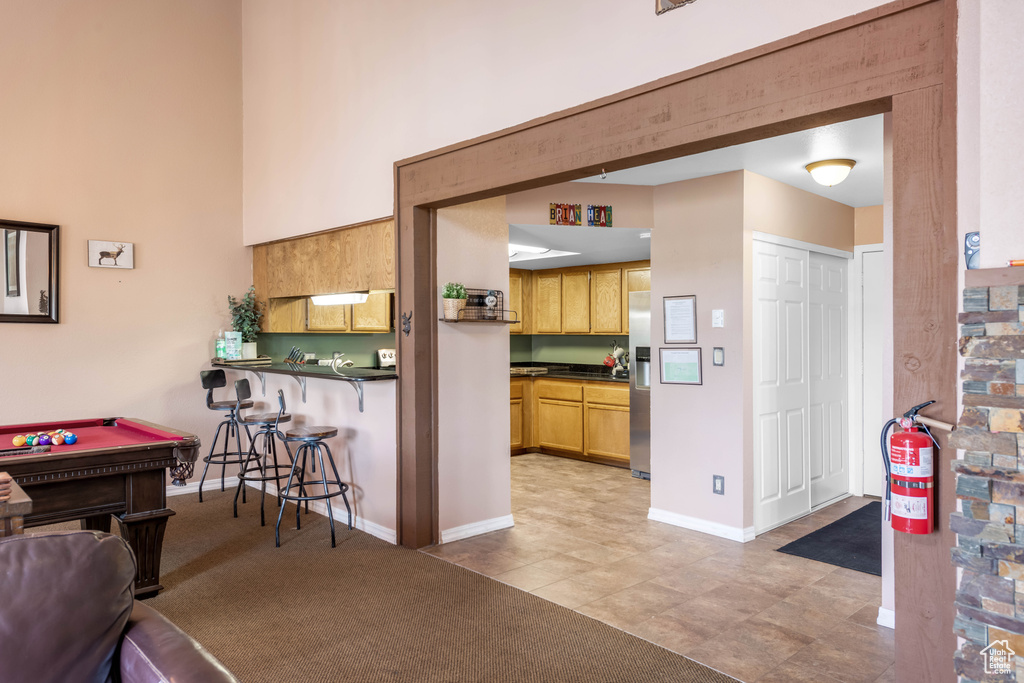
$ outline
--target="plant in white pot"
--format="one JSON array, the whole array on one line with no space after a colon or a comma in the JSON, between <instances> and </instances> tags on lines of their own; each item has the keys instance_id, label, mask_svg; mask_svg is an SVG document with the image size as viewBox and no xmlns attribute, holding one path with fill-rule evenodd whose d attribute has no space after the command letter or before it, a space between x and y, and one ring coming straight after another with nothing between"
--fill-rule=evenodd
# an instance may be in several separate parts
<instances>
[{"instance_id":1,"label":"plant in white pot","mask_svg":"<svg viewBox=\"0 0 1024 683\"><path fill-rule=\"evenodd\" d=\"M446 282L443 287L442 295L444 300L444 319L450 321L455 321L459 320L459 313L463 310L466 305L468 295L465 287L460 283Z\"/></svg>"},{"instance_id":2,"label":"plant in white pot","mask_svg":"<svg viewBox=\"0 0 1024 683\"><path fill-rule=\"evenodd\" d=\"M232 295L228 295L229 308L232 318L232 327L234 331L241 334L242 350L242 359L255 359L257 355L257 335L260 331L260 322L264 314L260 309L260 303L255 297L255 289L252 285L241 300L236 300Z\"/></svg>"}]
</instances>

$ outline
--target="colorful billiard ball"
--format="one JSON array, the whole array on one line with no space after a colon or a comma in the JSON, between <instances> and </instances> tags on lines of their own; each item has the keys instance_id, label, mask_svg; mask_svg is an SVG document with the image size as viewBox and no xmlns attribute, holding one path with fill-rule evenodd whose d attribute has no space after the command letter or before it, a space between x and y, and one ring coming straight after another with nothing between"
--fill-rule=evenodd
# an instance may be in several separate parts
<instances>
[{"instance_id":1,"label":"colorful billiard ball","mask_svg":"<svg viewBox=\"0 0 1024 683\"><path fill-rule=\"evenodd\" d=\"M52 444L58 446L64 444L64 438L62 434L57 434L52 437Z\"/></svg>"},{"instance_id":2,"label":"colorful billiard ball","mask_svg":"<svg viewBox=\"0 0 1024 683\"><path fill-rule=\"evenodd\" d=\"M51 441L51 436L44 434L39 436L39 445L50 445Z\"/></svg>"},{"instance_id":3,"label":"colorful billiard ball","mask_svg":"<svg viewBox=\"0 0 1024 683\"><path fill-rule=\"evenodd\" d=\"M24 446L26 442L26 437L23 435L15 435L12 440L13 446L18 447Z\"/></svg>"},{"instance_id":4,"label":"colorful billiard ball","mask_svg":"<svg viewBox=\"0 0 1024 683\"><path fill-rule=\"evenodd\" d=\"M77 435L69 432L64 432L64 441L66 445L70 445L75 444L78 438Z\"/></svg>"}]
</instances>

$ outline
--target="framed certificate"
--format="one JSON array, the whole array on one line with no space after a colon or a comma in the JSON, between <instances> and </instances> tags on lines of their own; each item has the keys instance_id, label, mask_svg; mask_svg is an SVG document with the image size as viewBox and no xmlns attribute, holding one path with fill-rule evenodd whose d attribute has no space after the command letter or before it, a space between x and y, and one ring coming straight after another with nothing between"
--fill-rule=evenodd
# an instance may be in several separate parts
<instances>
[{"instance_id":1,"label":"framed certificate","mask_svg":"<svg viewBox=\"0 0 1024 683\"><path fill-rule=\"evenodd\" d=\"M701 348L660 348L660 380L663 385L672 383L702 385L701 363Z\"/></svg>"},{"instance_id":2,"label":"framed certificate","mask_svg":"<svg viewBox=\"0 0 1024 683\"><path fill-rule=\"evenodd\" d=\"M664 327L665 343L696 344L697 340L695 304L696 304L696 295L664 297Z\"/></svg>"}]
</instances>

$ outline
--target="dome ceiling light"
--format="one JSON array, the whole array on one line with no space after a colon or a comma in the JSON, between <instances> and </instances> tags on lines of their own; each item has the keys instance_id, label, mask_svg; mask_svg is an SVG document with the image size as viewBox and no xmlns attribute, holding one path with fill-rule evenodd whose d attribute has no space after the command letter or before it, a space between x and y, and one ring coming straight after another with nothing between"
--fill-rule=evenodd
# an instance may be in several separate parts
<instances>
[{"instance_id":1,"label":"dome ceiling light","mask_svg":"<svg viewBox=\"0 0 1024 683\"><path fill-rule=\"evenodd\" d=\"M838 184L845 180L856 163L853 159L831 159L814 162L805 166L805 168L816 182L824 186L830 187Z\"/></svg>"}]
</instances>

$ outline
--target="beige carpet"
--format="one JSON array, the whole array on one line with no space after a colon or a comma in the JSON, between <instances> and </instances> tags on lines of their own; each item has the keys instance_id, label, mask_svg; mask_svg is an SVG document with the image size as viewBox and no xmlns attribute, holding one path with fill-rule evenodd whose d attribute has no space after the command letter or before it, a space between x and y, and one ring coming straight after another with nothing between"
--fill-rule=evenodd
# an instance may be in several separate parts
<instances>
[{"instance_id":1,"label":"beige carpet","mask_svg":"<svg viewBox=\"0 0 1024 683\"><path fill-rule=\"evenodd\" d=\"M287 508L282 526L282 548L275 548L270 514L277 511L268 497L268 527L259 527L258 494L240 508L238 520L231 516L231 494L213 491L199 505L195 495L169 498L169 506L178 513L168 521L162 563L163 592L147 601L211 650L241 681L377 681L596 682L673 681L724 682L732 679L669 651L560 606L426 554L397 547L338 523L338 548L331 549L326 518L316 514L303 515L302 530L294 530L294 508Z\"/></svg>"}]
</instances>

